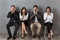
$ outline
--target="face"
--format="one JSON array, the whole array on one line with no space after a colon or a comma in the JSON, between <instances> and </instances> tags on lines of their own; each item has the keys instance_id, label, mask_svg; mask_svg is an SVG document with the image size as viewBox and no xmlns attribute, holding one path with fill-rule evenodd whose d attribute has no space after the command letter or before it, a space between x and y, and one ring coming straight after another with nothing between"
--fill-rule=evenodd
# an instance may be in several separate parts
<instances>
[{"instance_id":1,"label":"face","mask_svg":"<svg viewBox=\"0 0 60 40\"><path fill-rule=\"evenodd\" d=\"M36 7L35 6L33 10L36 12L38 11L38 8Z\"/></svg>"},{"instance_id":2,"label":"face","mask_svg":"<svg viewBox=\"0 0 60 40\"><path fill-rule=\"evenodd\" d=\"M50 13L50 9L48 8L47 7L47 12Z\"/></svg>"},{"instance_id":3,"label":"face","mask_svg":"<svg viewBox=\"0 0 60 40\"><path fill-rule=\"evenodd\" d=\"M23 8L22 13L25 13L27 11L24 9Z\"/></svg>"},{"instance_id":4,"label":"face","mask_svg":"<svg viewBox=\"0 0 60 40\"><path fill-rule=\"evenodd\" d=\"M11 7L11 11L15 11L16 10L15 7Z\"/></svg>"}]
</instances>

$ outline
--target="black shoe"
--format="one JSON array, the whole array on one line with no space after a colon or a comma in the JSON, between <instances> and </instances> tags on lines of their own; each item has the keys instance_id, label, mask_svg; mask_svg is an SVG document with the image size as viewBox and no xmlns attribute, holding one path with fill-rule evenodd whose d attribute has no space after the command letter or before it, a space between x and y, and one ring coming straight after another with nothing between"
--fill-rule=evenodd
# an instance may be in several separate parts
<instances>
[{"instance_id":1,"label":"black shoe","mask_svg":"<svg viewBox=\"0 0 60 40\"><path fill-rule=\"evenodd\" d=\"M36 38L36 36L34 35L30 38Z\"/></svg>"},{"instance_id":2,"label":"black shoe","mask_svg":"<svg viewBox=\"0 0 60 40\"><path fill-rule=\"evenodd\" d=\"M11 36L6 39L8 40L12 38L13 37Z\"/></svg>"},{"instance_id":3,"label":"black shoe","mask_svg":"<svg viewBox=\"0 0 60 40\"><path fill-rule=\"evenodd\" d=\"M40 40L40 35L38 35L37 36Z\"/></svg>"},{"instance_id":4,"label":"black shoe","mask_svg":"<svg viewBox=\"0 0 60 40\"><path fill-rule=\"evenodd\" d=\"M51 38L48 38L48 40L51 40Z\"/></svg>"},{"instance_id":5,"label":"black shoe","mask_svg":"<svg viewBox=\"0 0 60 40\"><path fill-rule=\"evenodd\" d=\"M15 38L17 37L13 37L13 40L17 39Z\"/></svg>"}]
</instances>

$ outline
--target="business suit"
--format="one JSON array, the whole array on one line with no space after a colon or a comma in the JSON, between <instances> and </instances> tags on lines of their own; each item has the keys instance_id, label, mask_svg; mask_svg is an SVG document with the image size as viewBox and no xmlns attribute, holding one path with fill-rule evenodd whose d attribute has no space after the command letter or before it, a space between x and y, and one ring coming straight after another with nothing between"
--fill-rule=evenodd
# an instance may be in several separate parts
<instances>
[{"instance_id":1,"label":"business suit","mask_svg":"<svg viewBox=\"0 0 60 40\"><path fill-rule=\"evenodd\" d=\"M10 27L15 26L15 30L13 34L13 37L14 39L17 34L17 31L19 27L19 13L20 12L16 11L13 13L10 11L7 16L7 18L11 18L10 19L7 25L6 26L9 36L10 37L12 37L11 30L10 32Z\"/></svg>"},{"instance_id":2,"label":"business suit","mask_svg":"<svg viewBox=\"0 0 60 40\"><path fill-rule=\"evenodd\" d=\"M39 12L37 12L37 14L32 13L31 18L30 16L31 23L30 28L31 26L32 36L34 35L34 32L33 27L37 26L38 28L37 35L39 35L41 27L41 16ZM37 22L35 18L35 16L37 18ZM36 21L36 22L35 23L35 21Z\"/></svg>"}]
</instances>

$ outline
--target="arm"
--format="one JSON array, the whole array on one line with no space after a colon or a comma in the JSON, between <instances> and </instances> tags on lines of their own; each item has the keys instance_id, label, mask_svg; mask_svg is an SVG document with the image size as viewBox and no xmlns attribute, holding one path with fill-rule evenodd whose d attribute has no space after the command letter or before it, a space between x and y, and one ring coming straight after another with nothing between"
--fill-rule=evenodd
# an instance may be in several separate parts
<instances>
[{"instance_id":1,"label":"arm","mask_svg":"<svg viewBox=\"0 0 60 40\"><path fill-rule=\"evenodd\" d=\"M47 20L47 15L44 13L43 17L44 21Z\"/></svg>"},{"instance_id":2,"label":"arm","mask_svg":"<svg viewBox=\"0 0 60 40\"><path fill-rule=\"evenodd\" d=\"M19 17L21 21L23 17L22 16L20 12Z\"/></svg>"},{"instance_id":3,"label":"arm","mask_svg":"<svg viewBox=\"0 0 60 40\"><path fill-rule=\"evenodd\" d=\"M12 15L10 11L7 16L7 18L8 18Z\"/></svg>"},{"instance_id":4,"label":"arm","mask_svg":"<svg viewBox=\"0 0 60 40\"><path fill-rule=\"evenodd\" d=\"M53 13L50 15L49 15L51 22L53 19Z\"/></svg>"},{"instance_id":5,"label":"arm","mask_svg":"<svg viewBox=\"0 0 60 40\"><path fill-rule=\"evenodd\" d=\"M20 12L20 20L22 20L23 21L28 19L28 13L27 15L23 17L23 14L22 16Z\"/></svg>"},{"instance_id":6,"label":"arm","mask_svg":"<svg viewBox=\"0 0 60 40\"><path fill-rule=\"evenodd\" d=\"M42 15L38 13L38 14L35 15L40 19L43 17L40 16Z\"/></svg>"},{"instance_id":7,"label":"arm","mask_svg":"<svg viewBox=\"0 0 60 40\"><path fill-rule=\"evenodd\" d=\"M31 15L30 16L30 20L34 18L36 16L33 14Z\"/></svg>"}]
</instances>

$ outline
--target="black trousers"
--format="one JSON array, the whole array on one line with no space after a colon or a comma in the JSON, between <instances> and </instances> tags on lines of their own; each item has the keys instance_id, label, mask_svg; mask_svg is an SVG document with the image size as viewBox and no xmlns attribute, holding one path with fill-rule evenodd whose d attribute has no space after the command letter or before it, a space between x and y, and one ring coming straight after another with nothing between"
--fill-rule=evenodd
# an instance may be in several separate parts
<instances>
[{"instance_id":1,"label":"black trousers","mask_svg":"<svg viewBox=\"0 0 60 40\"><path fill-rule=\"evenodd\" d=\"M6 25L7 31L9 36L12 36L11 32L10 27L15 26L15 30L13 34L13 38L14 37L17 35L17 31L19 27L18 23L14 22L10 23L10 22Z\"/></svg>"},{"instance_id":2,"label":"black trousers","mask_svg":"<svg viewBox=\"0 0 60 40\"><path fill-rule=\"evenodd\" d=\"M47 26L48 33L50 33L50 30L52 30L53 23L48 22L43 24L45 24L45 26Z\"/></svg>"}]
</instances>

